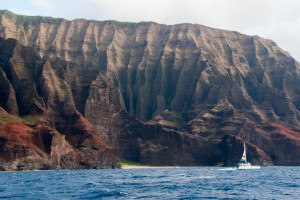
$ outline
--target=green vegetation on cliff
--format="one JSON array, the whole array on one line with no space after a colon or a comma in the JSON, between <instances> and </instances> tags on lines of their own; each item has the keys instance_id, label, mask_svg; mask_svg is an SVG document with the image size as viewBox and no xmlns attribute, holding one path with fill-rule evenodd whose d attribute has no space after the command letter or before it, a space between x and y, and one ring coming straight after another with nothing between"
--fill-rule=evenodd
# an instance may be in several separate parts
<instances>
[{"instance_id":1,"label":"green vegetation on cliff","mask_svg":"<svg viewBox=\"0 0 300 200\"><path fill-rule=\"evenodd\" d=\"M24 28L24 29L26 33L29 29L29 27L30 25L37 26L40 24L44 23L49 24L59 24L65 19L59 18L48 17L36 16L31 16L17 15L7 10L0 10L0 20L4 14L8 19L14 19L17 25L18 25Z\"/></svg>"}]
</instances>

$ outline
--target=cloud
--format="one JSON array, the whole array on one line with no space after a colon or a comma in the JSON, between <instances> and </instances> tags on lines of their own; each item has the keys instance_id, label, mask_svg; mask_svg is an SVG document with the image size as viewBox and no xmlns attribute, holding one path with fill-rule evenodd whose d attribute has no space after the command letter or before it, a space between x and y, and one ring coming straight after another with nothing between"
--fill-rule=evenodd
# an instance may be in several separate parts
<instances>
[{"instance_id":1,"label":"cloud","mask_svg":"<svg viewBox=\"0 0 300 200\"><path fill-rule=\"evenodd\" d=\"M82 4L82 0L74 0L72 4L83 6L83 8L80 13L83 15L88 15L95 19L101 20L106 19L116 20L121 21L130 21L134 22L147 21L154 21L162 23L164 22L168 11L171 0L128 0L124 1L112 0L111 1L105 0L86 0L84 5ZM94 13L93 16L88 13ZM64 2L67 0L63 0ZM73 15L73 17L77 17Z\"/></svg>"},{"instance_id":2,"label":"cloud","mask_svg":"<svg viewBox=\"0 0 300 200\"><path fill-rule=\"evenodd\" d=\"M51 2L53 1L51 0L30 0L32 5L37 8L41 10L52 10L50 11L54 10L54 6Z\"/></svg>"}]
</instances>

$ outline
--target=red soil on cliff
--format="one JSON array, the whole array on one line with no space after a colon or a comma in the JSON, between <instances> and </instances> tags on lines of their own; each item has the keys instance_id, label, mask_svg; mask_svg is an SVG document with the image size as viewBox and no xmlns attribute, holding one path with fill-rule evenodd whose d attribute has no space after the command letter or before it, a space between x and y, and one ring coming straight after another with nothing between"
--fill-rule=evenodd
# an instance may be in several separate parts
<instances>
[{"instance_id":1,"label":"red soil on cliff","mask_svg":"<svg viewBox=\"0 0 300 200\"><path fill-rule=\"evenodd\" d=\"M273 123L272 126L276 128L278 133L279 133L286 136L287 137L294 140L300 140L300 133L295 131L293 131L281 125Z\"/></svg>"}]
</instances>

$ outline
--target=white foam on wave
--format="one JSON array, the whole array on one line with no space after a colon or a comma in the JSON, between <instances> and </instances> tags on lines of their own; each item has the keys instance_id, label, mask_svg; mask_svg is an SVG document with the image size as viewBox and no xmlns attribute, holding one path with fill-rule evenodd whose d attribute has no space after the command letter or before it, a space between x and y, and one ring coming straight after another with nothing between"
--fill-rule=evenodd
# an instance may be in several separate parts
<instances>
[{"instance_id":1,"label":"white foam on wave","mask_svg":"<svg viewBox=\"0 0 300 200\"><path fill-rule=\"evenodd\" d=\"M199 176L196 178L203 179L213 179L217 177L215 176Z\"/></svg>"}]
</instances>

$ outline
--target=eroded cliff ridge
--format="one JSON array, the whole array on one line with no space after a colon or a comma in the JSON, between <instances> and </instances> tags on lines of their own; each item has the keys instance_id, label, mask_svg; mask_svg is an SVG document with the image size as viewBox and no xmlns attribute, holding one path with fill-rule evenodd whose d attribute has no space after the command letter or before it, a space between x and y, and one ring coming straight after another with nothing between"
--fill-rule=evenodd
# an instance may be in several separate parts
<instances>
[{"instance_id":1,"label":"eroded cliff ridge","mask_svg":"<svg viewBox=\"0 0 300 200\"><path fill-rule=\"evenodd\" d=\"M122 23L114 21L106 21L102 22L78 19L72 21L47 17L33 17L16 15L8 11L1 11L0 38L16 38L22 45L33 47L43 59L43 68L37 67L39 74L33 70L27 70L19 74L40 80L34 84L30 81L24 82L18 92L14 85L14 74L8 75L8 71L3 70L10 85L5 82L5 99L1 101L1 106L8 112L21 114L48 112L52 116L57 130L62 132L74 129L70 112L91 124L92 131L104 138L109 145L117 150L122 158L153 165L229 165L237 162L242 151L242 142L246 141L249 150L248 155L251 162L261 164L300 165L300 65L289 54L278 47L273 41L254 36L249 36L235 32L216 29L194 24L163 25L150 22L132 23ZM30 91L31 96L20 100L18 96L23 95L21 91ZM8 99L17 104L7 106ZM73 134L65 134L66 138L73 138ZM65 66L64 70L52 66ZM54 91L59 91L52 95L48 94ZM75 143L77 139L69 139ZM18 69L27 67L22 65ZM65 96L59 94L64 91ZM69 63L67 65L56 63Z\"/></svg>"},{"instance_id":2,"label":"eroded cliff ridge","mask_svg":"<svg viewBox=\"0 0 300 200\"><path fill-rule=\"evenodd\" d=\"M94 132L90 124L75 107L74 98L80 102L80 98L77 97L80 93L84 83L80 77L78 66L74 63L67 62L57 58L47 58L41 59L37 52L31 47L25 47L20 44L14 39L0 40L0 156L0 170L22 170L45 169L73 169L108 168L119 165L119 158L117 152L106 143L103 138ZM76 92L72 90L71 86L76 87Z\"/></svg>"}]
</instances>

